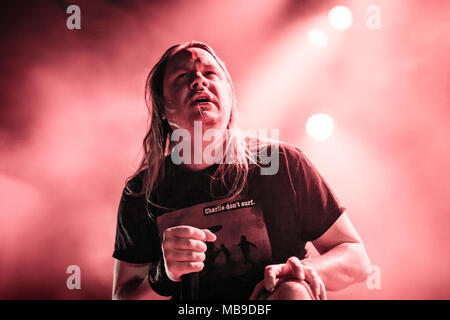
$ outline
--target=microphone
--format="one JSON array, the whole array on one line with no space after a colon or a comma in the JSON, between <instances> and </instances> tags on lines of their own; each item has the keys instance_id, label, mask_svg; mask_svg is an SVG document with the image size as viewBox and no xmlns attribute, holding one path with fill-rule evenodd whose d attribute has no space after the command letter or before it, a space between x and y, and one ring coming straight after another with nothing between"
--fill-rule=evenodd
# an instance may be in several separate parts
<instances>
[{"instance_id":1,"label":"microphone","mask_svg":"<svg viewBox=\"0 0 450 320\"><path fill-rule=\"evenodd\" d=\"M181 283L181 300L198 300L199 298L199 272L193 272L195 273L186 274L181 277L182 282Z\"/></svg>"},{"instance_id":2,"label":"microphone","mask_svg":"<svg viewBox=\"0 0 450 320\"><path fill-rule=\"evenodd\" d=\"M199 300L199 272L192 273L186 274L181 277L181 300ZM216 225L208 228L211 232L216 233L223 228L221 225Z\"/></svg>"}]
</instances>

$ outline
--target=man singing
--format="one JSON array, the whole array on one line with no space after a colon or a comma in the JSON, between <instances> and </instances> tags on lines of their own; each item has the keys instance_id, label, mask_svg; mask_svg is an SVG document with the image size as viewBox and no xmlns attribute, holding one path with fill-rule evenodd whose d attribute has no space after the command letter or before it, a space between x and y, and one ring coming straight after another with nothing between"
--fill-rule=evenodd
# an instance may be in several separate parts
<instances>
[{"instance_id":1,"label":"man singing","mask_svg":"<svg viewBox=\"0 0 450 320\"><path fill-rule=\"evenodd\" d=\"M151 297L152 292L176 299L183 298L181 287L187 284L183 279L190 274L198 275L199 299L326 299L326 291L340 290L352 284L366 279L370 262L360 238L330 187L299 148L277 141L260 137L249 137L236 127L237 111L233 83L225 65L210 46L200 42L190 42L173 46L167 50L151 71L146 81L146 95L150 116L149 130L144 139L144 155L138 170L126 183L119 206L114 254L115 262L113 292L113 299L134 299ZM321 255L310 257L306 244L310 241Z\"/></svg>"}]
</instances>

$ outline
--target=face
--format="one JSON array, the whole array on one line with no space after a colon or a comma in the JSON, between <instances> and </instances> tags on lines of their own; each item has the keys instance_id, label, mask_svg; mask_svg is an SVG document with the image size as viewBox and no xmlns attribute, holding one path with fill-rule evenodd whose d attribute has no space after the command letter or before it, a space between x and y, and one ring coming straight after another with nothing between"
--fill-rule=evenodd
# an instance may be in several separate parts
<instances>
[{"instance_id":1,"label":"face","mask_svg":"<svg viewBox=\"0 0 450 320\"><path fill-rule=\"evenodd\" d=\"M207 129L212 128L224 131L228 125L233 99L233 94L225 73L213 56L207 51L200 48L188 48L179 51L169 58L165 73L163 86L165 105L164 112L164 116L168 121L172 129L181 128L186 129L193 133L194 121L202 121L203 132Z\"/></svg>"}]
</instances>

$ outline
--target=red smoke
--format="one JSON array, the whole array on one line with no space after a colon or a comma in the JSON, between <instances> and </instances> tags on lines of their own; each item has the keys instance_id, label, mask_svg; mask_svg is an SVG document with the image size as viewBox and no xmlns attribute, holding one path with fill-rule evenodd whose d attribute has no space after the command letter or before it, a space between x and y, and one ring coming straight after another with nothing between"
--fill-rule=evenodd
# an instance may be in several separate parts
<instances>
[{"instance_id":1,"label":"red smoke","mask_svg":"<svg viewBox=\"0 0 450 320\"><path fill-rule=\"evenodd\" d=\"M381 269L381 289L369 290L364 282L331 294L329 298L356 299L450 299L448 215L450 208L448 190L450 154L446 149L450 136L448 34L450 23L445 15L449 8L445 1L409 1L400 5L388 0L377 1L381 14L381 30L369 30L366 25L370 1L348 1L353 14L353 26L345 32L334 30L327 23L327 14L337 1L257 1L205 1L193 7L190 1L95 1L73 1L81 8L81 30L67 30L67 4L61 1L15 3L1 10L2 30L6 30L0 55L0 107L0 229L0 299L110 299L112 286L113 250L117 207L125 179L137 166L147 118L144 96L144 85L147 74L162 53L173 44L195 39L209 43L227 64L234 81L243 128L280 128L280 139L300 146L328 180L345 206L353 223L363 239L372 262ZM319 142L310 140L303 129L308 116L321 112L329 114L335 120L335 131L329 139ZM322 29L329 37L328 48L312 48L305 37L311 28ZM81 290L68 290L66 267L77 264L81 269Z\"/></svg>"}]
</instances>

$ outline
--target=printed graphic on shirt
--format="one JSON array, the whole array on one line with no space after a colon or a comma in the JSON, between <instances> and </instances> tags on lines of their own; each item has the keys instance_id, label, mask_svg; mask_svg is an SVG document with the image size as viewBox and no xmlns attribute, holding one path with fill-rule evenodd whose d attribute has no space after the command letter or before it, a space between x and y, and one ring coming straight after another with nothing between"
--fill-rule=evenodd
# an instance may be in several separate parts
<instances>
[{"instance_id":1,"label":"printed graphic on shirt","mask_svg":"<svg viewBox=\"0 0 450 320\"><path fill-rule=\"evenodd\" d=\"M207 242L206 258L204 262L205 266L200 275L201 282L215 281L245 274L254 270L260 270L270 263L272 255L271 247L261 209L253 199L238 198L231 201L222 200L200 204L166 213L158 217L157 221L161 239L164 230L170 227L181 225L188 225L203 229L208 229L217 235L217 240L213 242Z\"/></svg>"},{"instance_id":2,"label":"printed graphic on shirt","mask_svg":"<svg viewBox=\"0 0 450 320\"><path fill-rule=\"evenodd\" d=\"M204 215L208 215L218 213L220 213L227 210L232 210L242 208L255 206L255 203L253 199L248 201L240 200L233 201L217 204L219 205L208 206L203 208L203 211Z\"/></svg>"}]
</instances>

